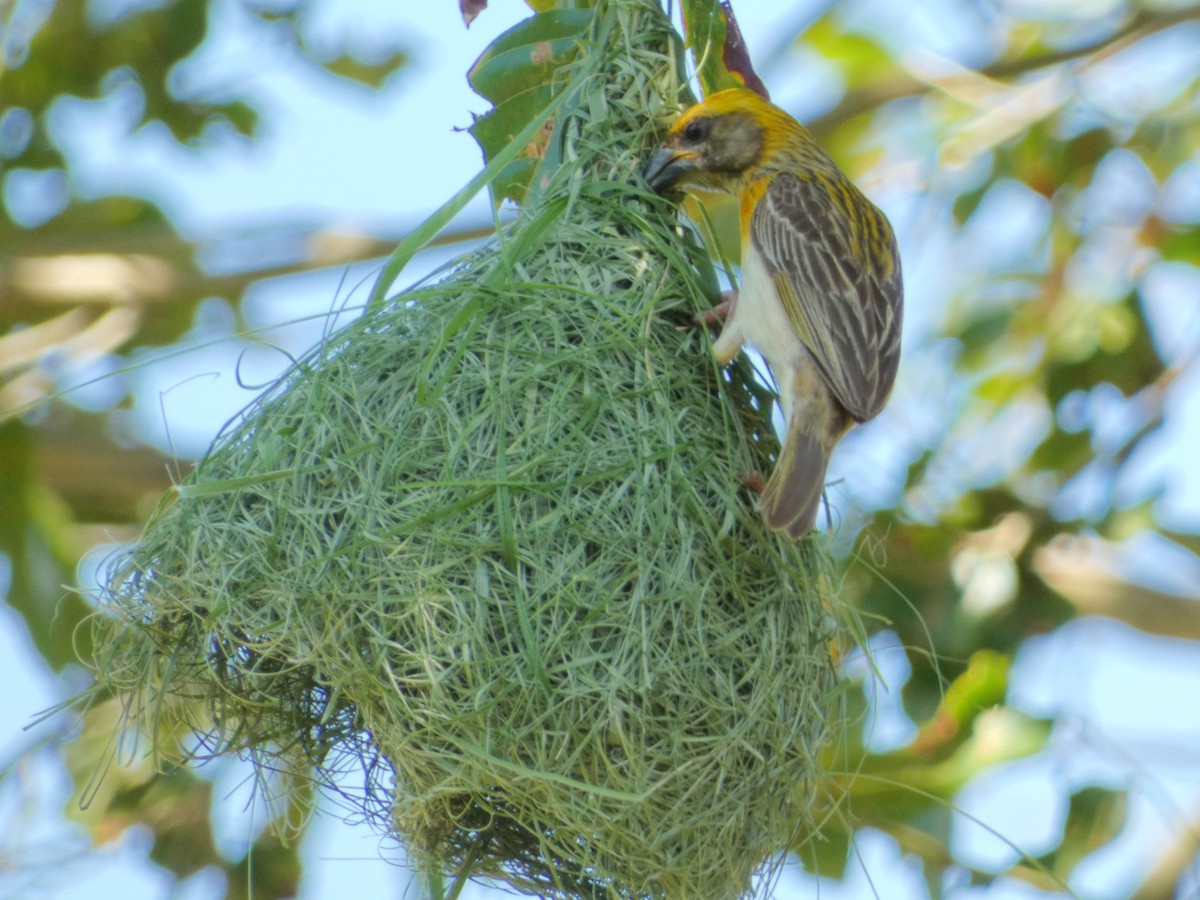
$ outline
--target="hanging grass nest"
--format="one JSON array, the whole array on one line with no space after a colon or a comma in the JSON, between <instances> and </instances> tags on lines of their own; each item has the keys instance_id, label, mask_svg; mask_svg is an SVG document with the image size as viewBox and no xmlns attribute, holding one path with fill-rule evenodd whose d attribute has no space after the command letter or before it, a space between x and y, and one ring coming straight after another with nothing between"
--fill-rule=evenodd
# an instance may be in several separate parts
<instances>
[{"instance_id":1,"label":"hanging grass nest","mask_svg":"<svg viewBox=\"0 0 1200 900\"><path fill-rule=\"evenodd\" d=\"M114 563L97 641L99 683L121 693L154 733L202 729L213 752L249 752L264 766L327 781L351 758L373 767L355 807L382 820L427 871L466 871L549 897L734 898L748 891L752 874L806 826L835 678L830 648L837 638L829 563L819 540L791 544L765 528L737 473L768 468L775 448L764 394L744 362L723 373L713 364L704 331L679 325L714 294L702 249L674 228L672 206L649 194L637 177L677 93L668 24L651 0L599 3L587 77L556 125L565 161L514 224L435 283L379 304L322 344L244 414L155 515L138 545Z\"/></svg>"}]
</instances>

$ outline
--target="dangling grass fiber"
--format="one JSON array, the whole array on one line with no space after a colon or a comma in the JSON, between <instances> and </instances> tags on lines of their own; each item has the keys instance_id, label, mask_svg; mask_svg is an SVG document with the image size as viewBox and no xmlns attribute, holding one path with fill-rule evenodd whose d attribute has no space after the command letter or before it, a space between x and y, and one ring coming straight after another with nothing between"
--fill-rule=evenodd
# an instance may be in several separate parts
<instances>
[{"instance_id":1,"label":"dangling grass fiber","mask_svg":"<svg viewBox=\"0 0 1200 900\"><path fill-rule=\"evenodd\" d=\"M566 162L510 228L439 281L373 307L314 351L246 412L155 515L138 545L114 562L96 639L98 683L127 698L131 714L156 736L203 731L209 752L248 752L264 767L331 781L350 759L368 767L366 791L343 801L404 839L422 869L492 877L542 897L722 899L748 893L752 874L806 825L835 677L830 648L837 640L829 563L820 538L794 545L767 530L737 473L768 468L775 446L764 393L743 361L723 375L711 360L706 333L680 325L716 293L702 249L674 227L671 205L649 194L637 176L678 96L669 26L653 0L609 0L597 4L597 31L557 126Z\"/></svg>"}]
</instances>

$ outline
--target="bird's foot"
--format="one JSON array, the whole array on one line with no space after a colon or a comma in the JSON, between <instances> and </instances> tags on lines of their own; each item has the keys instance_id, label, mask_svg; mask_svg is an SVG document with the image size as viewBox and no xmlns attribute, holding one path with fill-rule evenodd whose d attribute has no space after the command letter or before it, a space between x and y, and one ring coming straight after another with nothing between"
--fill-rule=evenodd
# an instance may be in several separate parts
<instances>
[{"instance_id":1,"label":"bird's foot","mask_svg":"<svg viewBox=\"0 0 1200 900\"><path fill-rule=\"evenodd\" d=\"M727 320L735 310L738 297L737 291L726 291L721 293L722 301L718 305L700 312L696 314L693 320L696 326L708 327Z\"/></svg>"},{"instance_id":2,"label":"bird's foot","mask_svg":"<svg viewBox=\"0 0 1200 900\"><path fill-rule=\"evenodd\" d=\"M738 478L744 487L748 488L761 496L765 490L766 484L762 474L757 470L751 470L739 474Z\"/></svg>"}]
</instances>

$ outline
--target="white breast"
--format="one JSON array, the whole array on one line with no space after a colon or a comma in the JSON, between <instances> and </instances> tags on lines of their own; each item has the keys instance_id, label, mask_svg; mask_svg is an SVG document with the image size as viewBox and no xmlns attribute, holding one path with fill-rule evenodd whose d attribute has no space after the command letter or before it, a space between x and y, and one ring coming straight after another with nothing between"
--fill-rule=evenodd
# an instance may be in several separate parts
<instances>
[{"instance_id":1,"label":"white breast","mask_svg":"<svg viewBox=\"0 0 1200 900\"><path fill-rule=\"evenodd\" d=\"M742 282L735 314L740 333L764 358L778 380L785 384L782 368L794 368L801 362L806 352L793 329L762 258L750 241L745 243L742 255Z\"/></svg>"}]
</instances>

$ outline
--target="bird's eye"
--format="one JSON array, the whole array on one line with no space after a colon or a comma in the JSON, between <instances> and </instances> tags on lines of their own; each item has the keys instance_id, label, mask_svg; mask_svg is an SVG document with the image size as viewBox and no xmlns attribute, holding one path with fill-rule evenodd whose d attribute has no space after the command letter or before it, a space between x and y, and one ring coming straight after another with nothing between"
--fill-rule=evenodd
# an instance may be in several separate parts
<instances>
[{"instance_id":1,"label":"bird's eye","mask_svg":"<svg viewBox=\"0 0 1200 900\"><path fill-rule=\"evenodd\" d=\"M689 123L684 130L684 138L690 142L697 142L703 140L706 135L708 128L708 120L698 119Z\"/></svg>"}]
</instances>

